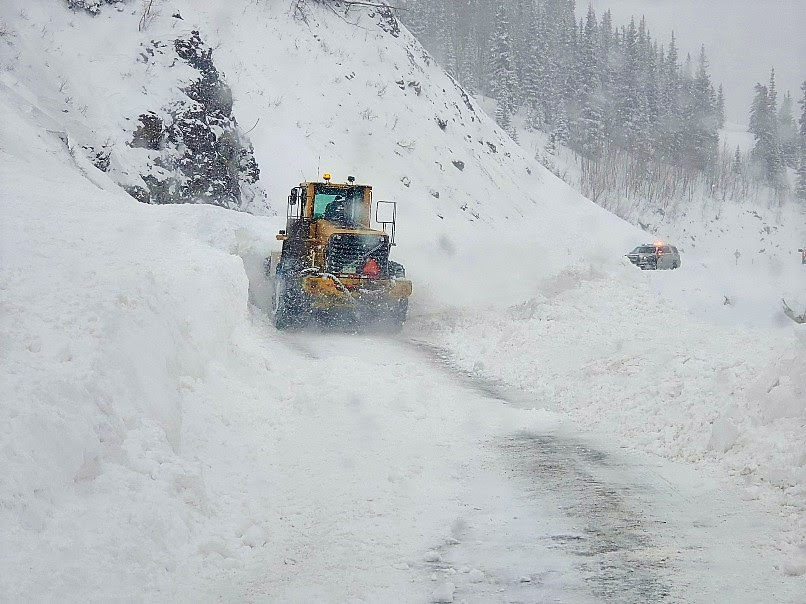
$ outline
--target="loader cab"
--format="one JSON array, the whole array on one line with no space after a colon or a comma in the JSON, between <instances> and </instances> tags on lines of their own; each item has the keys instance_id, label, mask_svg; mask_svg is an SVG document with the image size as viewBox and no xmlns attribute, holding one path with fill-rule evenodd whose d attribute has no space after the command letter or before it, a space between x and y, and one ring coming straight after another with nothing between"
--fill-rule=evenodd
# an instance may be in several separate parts
<instances>
[{"instance_id":1,"label":"loader cab","mask_svg":"<svg viewBox=\"0 0 806 604\"><path fill-rule=\"evenodd\" d=\"M289 241L313 237L320 226L344 230L372 230L372 186L355 184L355 178L350 176L344 184L331 182L330 175L326 173L323 177L323 182L305 182L292 189L288 197L286 229L279 234L277 238L284 242L284 249ZM376 203L375 228L388 234L391 240L390 245L395 246L396 202L380 201Z\"/></svg>"},{"instance_id":2,"label":"loader cab","mask_svg":"<svg viewBox=\"0 0 806 604\"><path fill-rule=\"evenodd\" d=\"M352 176L348 177L347 183L331 183L330 175L325 173L321 182L304 182L291 190L288 199L286 229L277 234L277 239L282 241L281 261L290 266L295 265L318 266L322 269L327 263L327 250L332 247L334 235L367 235L384 236L386 250L395 245L396 202L379 201L375 205L374 229L372 223L372 186L358 185ZM354 241L348 237L345 241Z\"/></svg>"},{"instance_id":3,"label":"loader cab","mask_svg":"<svg viewBox=\"0 0 806 604\"><path fill-rule=\"evenodd\" d=\"M310 186L311 190L309 207L305 209L312 220L325 220L336 226L351 229L370 229L371 186L343 185L334 185L327 183L316 183Z\"/></svg>"},{"instance_id":4,"label":"loader cab","mask_svg":"<svg viewBox=\"0 0 806 604\"><path fill-rule=\"evenodd\" d=\"M277 237L281 240L300 239L302 234L301 230L306 230L319 221L326 221L335 227L349 229L370 229L370 211L372 200L372 187L364 185L355 185L352 176L347 184L330 183L329 174L325 174L325 182L305 182L292 189L288 197L286 230Z\"/></svg>"},{"instance_id":5,"label":"loader cab","mask_svg":"<svg viewBox=\"0 0 806 604\"><path fill-rule=\"evenodd\" d=\"M296 324L303 324L314 316L319 319L344 315L360 322L382 321L399 330L406 319L411 286L402 265L389 259L391 248L395 245L396 201L379 201L375 203L375 217L371 217L372 203L372 187L358 184L349 176L346 183L332 183L329 174L325 174L321 182L304 182L290 190L288 200L286 228L276 236L282 243L281 253L273 252L265 268L272 284L272 305L276 325L280 330Z\"/></svg>"},{"instance_id":6,"label":"loader cab","mask_svg":"<svg viewBox=\"0 0 806 604\"><path fill-rule=\"evenodd\" d=\"M324 182L305 182L292 189L288 199L287 232L291 232L293 223L301 221L309 224L321 220L326 220L335 226L350 229L370 229L370 211L372 199L372 186L356 185L353 177L349 177L346 184L330 183L330 174L324 174Z\"/></svg>"}]
</instances>

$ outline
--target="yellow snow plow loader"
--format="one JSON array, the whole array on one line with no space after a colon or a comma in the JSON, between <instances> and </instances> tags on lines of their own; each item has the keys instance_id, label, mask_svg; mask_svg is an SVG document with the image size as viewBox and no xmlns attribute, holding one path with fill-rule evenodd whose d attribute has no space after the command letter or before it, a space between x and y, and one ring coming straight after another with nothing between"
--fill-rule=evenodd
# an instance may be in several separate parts
<instances>
[{"instance_id":1,"label":"yellow snow plow loader","mask_svg":"<svg viewBox=\"0 0 806 604\"><path fill-rule=\"evenodd\" d=\"M397 332L405 322L412 285L405 277L405 267L389 259L390 250L395 244L396 202L378 201L375 205L375 229L371 224L371 213L373 206L371 186L355 184L353 176L344 184L332 183L329 174L324 174L322 182L305 182L292 189L288 199L286 229L279 232L276 238L282 242L282 251L273 254L267 263L267 272L272 284L272 310L276 327L280 329L304 325L313 319L335 322L347 321L361 325L378 324Z\"/></svg>"}]
</instances>

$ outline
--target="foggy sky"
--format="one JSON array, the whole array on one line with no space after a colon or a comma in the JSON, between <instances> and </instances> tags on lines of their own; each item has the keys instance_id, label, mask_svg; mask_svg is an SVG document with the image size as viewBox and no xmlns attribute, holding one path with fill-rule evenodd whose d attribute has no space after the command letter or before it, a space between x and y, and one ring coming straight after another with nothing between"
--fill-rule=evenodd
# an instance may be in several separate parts
<instances>
[{"instance_id":1,"label":"foggy sky","mask_svg":"<svg viewBox=\"0 0 806 604\"><path fill-rule=\"evenodd\" d=\"M715 85L723 84L727 102L726 120L746 124L755 82L767 83L771 66L775 68L780 102L785 91L789 89L796 101L800 96L800 83L806 79L806 0L590 0L599 18L609 8L617 25L627 24L633 14L638 22L642 14L646 16L652 36L667 45L672 29L677 37L682 63L688 51L696 60L701 44L705 44ZM577 0L577 12L580 17L587 11L588 1Z\"/></svg>"}]
</instances>

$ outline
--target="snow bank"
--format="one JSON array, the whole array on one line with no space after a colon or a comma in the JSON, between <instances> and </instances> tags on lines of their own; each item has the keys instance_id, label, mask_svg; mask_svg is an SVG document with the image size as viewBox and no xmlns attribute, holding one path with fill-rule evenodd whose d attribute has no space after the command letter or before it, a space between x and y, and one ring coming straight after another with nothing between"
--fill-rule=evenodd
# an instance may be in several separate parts
<instances>
[{"instance_id":1,"label":"snow bank","mask_svg":"<svg viewBox=\"0 0 806 604\"><path fill-rule=\"evenodd\" d=\"M718 465L747 487L747 497L760 498L791 515L791 532L781 538L798 548L806 542L804 492L806 488L806 402L804 331L800 326L774 331L721 326L693 320L662 296L646 287L645 274L626 265L622 274L610 274L572 268L542 285L539 296L505 310L437 316L416 326L411 334L448 349L459 367L514 384L534 394L537 407L569 414L580 426L613 435L633 447L669 458L707 465ZM677 271L666 274L670 280L686 278Z\"/></svg>"},{"instance_id":2,"label":"snow bank","mask_svg":"<svg viewBox=\"0 0 806 604\"><path fill-rule=\"evenodd\" d=\"M207 521L210 511L201 466L183 454L184 390L186 383L205 379L210 360L224 356L246 321L249 285L240 256L268 249L262 233L274 230L259 221L210 207L146 208L122 194L111 196L82 177L61 140L31 126L6 99L0 99L5 126L0 135L0 171L2 215L2 269L0 332L2 336L3 445L0 451L3 541L1 558L3 593L38 601L82 593L109 600L147 585L182 562L182 547Z\"/></svg>"}]
</instances>

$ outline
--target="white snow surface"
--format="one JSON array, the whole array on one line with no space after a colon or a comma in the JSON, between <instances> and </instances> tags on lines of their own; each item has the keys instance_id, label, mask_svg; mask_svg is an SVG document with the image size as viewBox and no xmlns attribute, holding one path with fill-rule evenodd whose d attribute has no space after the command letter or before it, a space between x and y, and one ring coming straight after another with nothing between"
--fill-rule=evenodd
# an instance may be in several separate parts
<instances>
[{"instance_id":1,"label":"white snow surface","mask_svg":"<svg viewBox=\"0 0 806 604\"><path fill-rule=\"evenodd\" d=\"M804 580L806 471L806 336L793 323L752 327L700 313L686 271L644 275L619 258L648 236L583 198L537 164L515 144L425 54L403 29L398 39L381 30L369 9L350 10L346 22L320 6L308 8L307 23L292 19L287 2L171 3L145 32L137 32L139 5L122 3L94 17L53 5L8 0L0 9L0 18L12 33L0 39L0 444L0 589L11 601L449 601L475 594L482 602L510 596L591 601L570 557L537 536L543 530L572 536L578 528L524 501L489 444L516 433L551 431L567 417L618 443L722 474L726 494L736 481L764 514L781 517L763 544L764 564L792 602ZM165 41L198 27L236 96L235 115L250 131L265 188L279 215L289 187L324 170L375 184L375 197L399 201L398 259L416 283L410 324L401 340L342 334L299 336L276 333L267 319L263 264L281 220L201 206L146 207L132 200L82 156L81 145L108 141L122 150L138 113L166 103L184 75L137 63L138 50L153 39ZM519 410L467 393L406 347L407 337L443 346L454 364L534 394L535 405ZM801 283L791 283L792 298L806 303ZM459 542L470 536L484 556Z\"/></svg>"}]
</instances>

